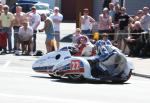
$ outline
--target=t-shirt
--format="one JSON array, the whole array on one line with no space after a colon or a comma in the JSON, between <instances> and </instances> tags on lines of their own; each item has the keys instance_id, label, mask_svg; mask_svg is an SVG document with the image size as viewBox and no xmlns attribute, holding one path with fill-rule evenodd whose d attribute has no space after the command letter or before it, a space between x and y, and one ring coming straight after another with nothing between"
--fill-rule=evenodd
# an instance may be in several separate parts
<instances>
[{"instance_id":1,"label":"t-shirt","mask_svg":"<svg viewBox=\"0 0 150 103\"><path fill-rule=\"evenodd\" d=\"M129 18L131 18L126 14L124 15L120 15L118 18L119 22L119 26L120 30L124 30L126 26L127 27L129 22Z\"/></svg>"},{"instance_id":2,"label":"t-shirt","mask_svg":"<svg viewBox=\"0 0 150 103\"><path fill-rule=\"evenodd\" d=\"M56 23L55 20L62 21L63 19L63 15L59 13L56 15L54 14L50 15L51 20L52 19L54 26L54 31L60 31L60 23Z\"/></svg>"},{"instance_id":3,"label":"t-shirt","mask_svg":"<svg viewBox=\"0 0 150 103\"><path fill-rule=\"evenodd\" d=\"M41 21L41 18L39 14L37 13L31 13L27 14L29 15L29 25L34 29L32 30L37 30L37 28L39 25Z\"/></svg>"},{"instance_id":4,"label":"t-shirt","mask_svg":"<svg viewBox=\"0 0 150 103\"><path fill-rule=\"evenodd\" d=\"M32 27L28 26L26 30L25 30L23 26L19 28L19 34L18 32L19 36L19 39L20 37L21 41L27 41L31 39L29 38L31 38L33 34L33 30Z\"/></svg>"},{"instance_id":5,"label":"t-shirt","mask_svg":"<svg viewBox=\"0 0 150 103\"><path fill-rule=\"evenodd\" d=\"M10 27L12 22L14 19L14 17L12 13L8 12L7 16L5 13L2 13L0 16L0 20L2 23L2 27Z\"/></svg>"}]
</instances>

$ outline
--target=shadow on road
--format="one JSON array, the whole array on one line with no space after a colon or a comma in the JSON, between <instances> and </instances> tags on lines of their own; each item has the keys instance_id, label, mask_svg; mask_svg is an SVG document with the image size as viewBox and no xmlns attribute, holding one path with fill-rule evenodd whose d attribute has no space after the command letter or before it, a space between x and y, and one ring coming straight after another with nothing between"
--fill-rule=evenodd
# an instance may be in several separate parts
<instances>
[{"instance_id":1,"label":"shadow on road","mask_svg":"<svg viewBox=\"0 0 150 103\"><path fill-rule=\"evenodd\" d=\"M127 82L123 83L115 83L103 81L99 81L87 80L78 81L67 79L69 78L64 78L56 77L58 78L54 77L40 76L32 76L30 77L36 78L49 79L53 82L65 83L72 84L104 84L115 85L119 85L132 84Z\"/></svg>"}]
</instances>

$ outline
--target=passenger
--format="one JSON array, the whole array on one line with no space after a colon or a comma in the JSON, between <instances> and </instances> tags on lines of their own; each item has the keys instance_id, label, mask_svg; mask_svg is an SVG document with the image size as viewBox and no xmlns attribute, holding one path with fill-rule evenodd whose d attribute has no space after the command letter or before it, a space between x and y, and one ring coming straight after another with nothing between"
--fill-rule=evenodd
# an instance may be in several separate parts
<instances>
[{"instance_id":1,"label":"passenger","mask_svg":"<svg viewBox=\"0 0 150 103\"><path fill-rule=\"evenodd\" d=\"M41 17L44 22L44 26L43 29L40 29L39 32L41 32L45 31L46 37L46 41L45 41L47 52L48 53L52 51L57 50L56 41L55 43L54 29L52 20L49 18L44 14L42 14Z\"/></svg>"},{"instance_id":2,"label":"passenger","mask_svg":"<svg viewBox=\"0 0 150 103\"><path fill-rule=\"evenodd\" d=\"M90 42L88 37L84 35L82 36L80 36L77 43L76 47L78 50L78 54L77 52L76 56L90 56L95 55L96 52L95 52L93 48L94 48L94 45Z\"/></svg>"}]
</instances>

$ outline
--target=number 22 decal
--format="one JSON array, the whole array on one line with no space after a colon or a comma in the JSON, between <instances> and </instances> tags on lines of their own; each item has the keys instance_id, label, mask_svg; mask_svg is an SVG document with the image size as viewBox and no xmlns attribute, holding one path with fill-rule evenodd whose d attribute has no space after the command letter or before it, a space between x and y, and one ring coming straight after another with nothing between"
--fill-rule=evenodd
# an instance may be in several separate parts
<instances>
[{"instance_id":1,"label":"number 22 decal","mask_svg":"<svg viewBox=\"0 0 150 103\"><path fill-rule=\"evenodd\" d=\"M71 69L74 70L79 70L80 68L80 61L78 60L72 60L71 63Z\"/></svg>"}]
</instances>

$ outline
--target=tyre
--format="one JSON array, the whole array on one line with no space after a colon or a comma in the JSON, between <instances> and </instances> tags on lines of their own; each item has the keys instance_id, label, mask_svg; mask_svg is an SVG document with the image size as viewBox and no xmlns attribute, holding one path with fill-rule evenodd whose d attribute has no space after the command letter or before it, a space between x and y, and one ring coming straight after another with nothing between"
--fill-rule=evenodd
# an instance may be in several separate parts
<instances>
[{"instance_id":1,"label":"tyre","mask_svg":"<svg viewBox=\"0 0 150 103\"><path fill-rule=\"evenodd\" d=\"M68 75L68 78L71 80L77 81L81 81L85 79L84 78L83 75L79 74L72 74Z\"/></svg>"},{"instance_id":2,"label":"tyre","mask_svg":"<svg viewBox=\"0 0 150 103\"><path fill-rule=\"evenodd\" d=\"M54 76L53 74L49 74L50 77L56 79L60 79L61 77Z\"/></svg>"},{"instance_id":3,"label":"tyre","mask_svg":"<svg viewBox=\"0 0 150 103\"><path fill-rule=\"evenodd\" d=\"M123 83L129 80L132 74L132 70L131 69L127 78L123 80L117 80L119 79L113 80L111 81L114 83Z\"/></svg>"}]
</instances>

